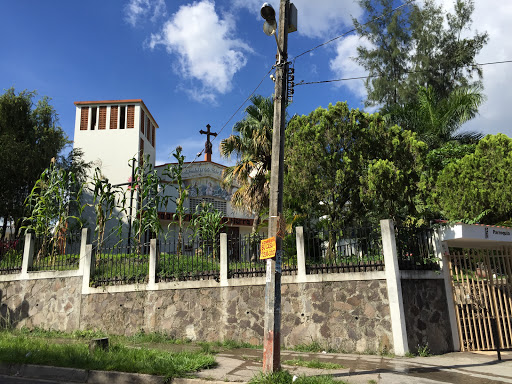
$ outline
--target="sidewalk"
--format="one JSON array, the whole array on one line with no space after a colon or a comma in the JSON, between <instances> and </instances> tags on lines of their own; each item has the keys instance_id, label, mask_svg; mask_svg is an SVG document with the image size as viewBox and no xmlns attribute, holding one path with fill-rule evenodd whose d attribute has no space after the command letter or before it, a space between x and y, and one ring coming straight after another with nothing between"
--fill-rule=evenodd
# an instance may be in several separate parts
<instances>
[{"instance_id":1,"label":"sidewalk","mask_svg":"<svg viewBox=\"0 0 512 384\"><path fill-rule=\"evenodd\" d=\"M398 357L393 358L369 355L311 353L302 353L283 351L281 357L283 368L298 376L332 375L338 380L351 384L405 384L414 383L423 384L446 383L481 384L512 383L512 352L502 352L502 361L498 361L495 353L452 353L439 356L407 358ZM89 371L67 368L44 367L31 365L10 365L0 364L0 382L5 381L1 378L23 378L41 380L46 383L78 383L101 384L107 383L126 384L160 384L164 382L163 377L115 372ZM227 382L246 383L261 370L262 351L251 349L237 349L224 352L216 355L218 364L216 368L199 372L196 379L173 379L172 384L219 384ZM345 368L331 370L306 368L286 365L285 361L294 359L315 360L340 364ZM19 383L31 383L35 381L21 381Z\"/></svg>"},{"instance_id":2,"label":"sidewalk","mask_svg":"<svg viewBox=\"0 0 512 384\"><path fill-rule=\"evenodd\" d=\"M452 353L439 356L407 358L398 357L392 358L369 355L341 354L301 353L284 351L280 354L283 368L298 376L303 375L312 376L329 374L342 381L352 384L367 384L371 382L386 384L413 383L462 383L466 384L499 383L512 383L512 352L502 352L502 361L498 361L495 353ZM236 382L246 382L261 370L261 362L262 354L260 350L243 349L217 354L218 368L200 372L198 376L205 379ZM294 359L311 360L317 360L339 364L346 368L331 370L305 368L285 365L285 361Z\"/></svg>"}]
</instances>

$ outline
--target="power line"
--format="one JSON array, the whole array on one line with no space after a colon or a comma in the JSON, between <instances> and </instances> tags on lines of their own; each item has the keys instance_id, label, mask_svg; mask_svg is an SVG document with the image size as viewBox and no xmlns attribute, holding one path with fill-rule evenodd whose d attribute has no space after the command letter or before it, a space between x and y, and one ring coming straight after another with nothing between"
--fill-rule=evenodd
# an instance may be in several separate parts
<instances>
[{"instance_id":1,"label":"power line","mask_svg":"<svg viewBox=\"0 0 512 384\"><path fill-rule=\"evenodd\" d=\"M308 50L298 55L297 55L292 59L290 60L294 61L298 58L310 52L330 43L355 31L356 31L356 28L352 28L351 30L347 31L342 34L331 39ZM401 5L395 8L388 12L382 14L363 24L361 24L361 26L365 26L378 20L389 14L392 14L398 10L412 3L417 0L408 0L408 1Z\"/></svg>"},{"instance_id":2,"label":"power line","mask_svg":"<svg viewBox=\"0 0 512 384\"><path fill-rule=\"evenodd\" d=\"M255 93L259 88L265 79L270 73L274 68L275 67L271 67L268 72L264 75L259 83L246 99L243 102L229 118L217 133L217 135L219 135L223 130L235 116L242 108L246 103ZM194 164L199 157L204 153L204 147L196 156L193 161L188 164L184 169L186 169ZM213 143L218 136L215 136L214 137L211 141Z\"/></svg>"},{"instance_id":3,"label":"power line","mask_svg":"<svg viewBox=\"0 0 512 384\"><path fill-rule=\"evenodd\" d=\"M318 84L336 82L355 80L365 80L363 79L383 77L379 75L367 75L363 76L344 78L327 80L308 82L303 81L295 84L295 86L305 85ZM504 61L499 61L471 64L462 67L472 67L481 66L494 65L501 64L512 63L512 60L502 60ZM417 73L428 72L428 70L419 70L417 71L404 71L404 74L412 74Z\"/></svg>"}]
</instances>

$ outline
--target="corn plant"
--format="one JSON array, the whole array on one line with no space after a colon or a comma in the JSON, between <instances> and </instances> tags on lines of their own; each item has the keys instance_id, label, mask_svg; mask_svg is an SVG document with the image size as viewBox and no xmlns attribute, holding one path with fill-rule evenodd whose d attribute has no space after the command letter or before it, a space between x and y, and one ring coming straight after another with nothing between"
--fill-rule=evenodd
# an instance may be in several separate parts
<instances>
[{"instance_id":1,"label":"corn plant","mask_svg":"<svg viewBox=\"0 0 512 384\"><path fill-rule=\"evenodd\" d=\"M133 233L132 238L136 245L137 253L141 252L144 234L148 231L154 235L158 235L162 229L158 213L159 208L167 207L169 197L165 192L166 184L163 183L158 174L149 160L149 156L141 157L139 164L134 170L135 179L132 183L137 193L137 207L135 216L132 224L133 228ZM135 160L130 163L135 167Z\"/></svg>"},{"instance_id":2,"label":"corn plant","mask_svg":"<svg viewBox=\"0 0 512 384\"><path fill-rule=\"evenodd\" d=\"M105 239L106 224L116 216L117 212L121 212L123 209L125 200L124 196L124 192L121 188L113 186L103 174L98 166L95 170L90 187L93 194L93 204L90 205L94 209L96 222L95 232L97 239L97 248L102 250ZM118 218L117 223L113 228L113 232L117 232L118 236L120 237L122 229L122 221Z\"/></svg>"},{"instance_id":3,"label":"corn plant","mask_svg":"<svg viewBox=\"0 0 512 384\"><path fill-rule=\"evenodd\" d=\"M50 166L42 172L41 176L36 182L25 202L26 208L30 215L24 219L24 224L23 229L32 231L43 239L41 247L36 257L36 261L45 256L51 256L53 265L56 255L65 251L65 235L68 225L69 219L75 219L80 225L81 221L80 217L84 207L80 206L80 199L83 188L83 184L79 183L78 189L72 188L76 183L75 173L58 168L55 164L55 159L52 159ZM78 216L70 215L70 205L75 205L79 207L78 212Z\"/></svg>"},{"instance_id":4,"label":"corn plant","mask_svg":"<svg viewBox=\"0 0 512 384\"><path fill-rule=\"evenodd\" d=\"M212 249L213 257L217 259L218 242L217 237L222 229L225 225L223 222L223 213L220 211L214 208L213 204L203 202L196 207L196 211L191 221L191 226L193 230L193 237L199 236L203 242L210 243L212 244Z\"/></svg>"},{"instance_id":5,"label":"corn plant","mask_svg":"<svg viewBox=\"0 0 512 384\"><path fill-rule=\"evenodd\" d=\"M188 198L190 186L185 186L182 178L183 168L185 158L182 154L182 147L178 146L172 156L177 160L177 164L173 166L169 165L163 172L164 176L168 177L171 182L171 185L177 190L178 194L177 198L169 197L176 205L176 212L173 216L173 223L169 224L177 223L178 227L178 235L177 254L181 256L183 249L183 231L184 221L187 209L184 204L185 200Z\"/></svg>"}]
</instances>

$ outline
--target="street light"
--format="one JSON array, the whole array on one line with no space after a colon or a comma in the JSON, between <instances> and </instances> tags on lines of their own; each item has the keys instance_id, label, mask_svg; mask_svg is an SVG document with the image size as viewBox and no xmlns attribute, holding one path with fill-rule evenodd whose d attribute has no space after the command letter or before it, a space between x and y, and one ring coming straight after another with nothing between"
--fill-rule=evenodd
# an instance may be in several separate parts
<instances>
[{"instance_id":1,"label":"street light","mask_svg":"<svg viewBox=\"0 0 512 384\"><path fill-rule=\"evenodd\" d=\"M284 143L286 106L287 102L287 80L288 76L287 43L289 28L289 19L290 9L295 7L287 0L280 0L279 19L279 26L277 25L275 9L268 3L263 4L260 11L262 17L265 21L263 28L265 34L269 36L274 35L276 40L279 53L279 58L275 65L275 87L271 166L269 202L269 237L274 237L276 241L276 251L275 258L267 259L265 295L264 338L263 361L263 371L267 373L274 372L280 369L281 291L281 275L282 241L283 234L279 229L283 223L284 218L282 214L283 206Z\"/></svg>"}]
</instances>

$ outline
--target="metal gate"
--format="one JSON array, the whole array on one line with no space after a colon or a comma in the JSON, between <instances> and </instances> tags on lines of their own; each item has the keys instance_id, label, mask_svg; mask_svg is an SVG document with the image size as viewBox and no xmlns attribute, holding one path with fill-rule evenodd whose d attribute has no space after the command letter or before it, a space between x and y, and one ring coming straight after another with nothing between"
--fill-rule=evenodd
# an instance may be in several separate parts
<instances>
[{"instance_id":1,"label":"metal gate","mask_svg":"<svg viewBox=\"0 0 512 384\"><path fill-rule=\"evenodd\" d=\"M450 268L453 286L453 292L461 349L463 351L480 351L512 348L512 247L501 247L492 249L472 249L450 248Z\"/></svg>"}]
</instances>

